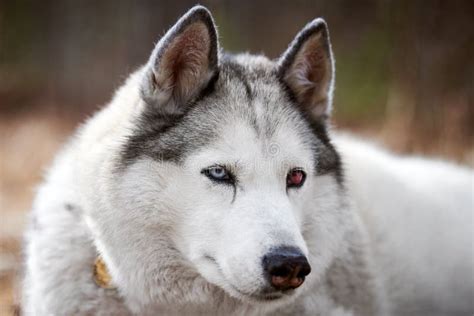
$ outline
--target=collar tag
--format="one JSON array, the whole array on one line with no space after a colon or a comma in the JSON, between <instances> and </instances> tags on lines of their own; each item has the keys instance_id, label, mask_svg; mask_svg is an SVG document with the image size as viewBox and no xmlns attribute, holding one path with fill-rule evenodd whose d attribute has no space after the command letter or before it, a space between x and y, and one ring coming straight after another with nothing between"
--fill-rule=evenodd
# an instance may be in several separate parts
<instances>
[{"instance_id":1,"label":"collar tag","mask_svg":"<svg viewBox=\"0 0 474 316\"><path fill-rule=\"evenodd\" d=\"M109 273L106 265L102 258L99 256L95 259L94 266L94 280L97 286L98 286L105 289L114 289L115 287L112 283L112 279Z\"/></svg>"}]
</instances>

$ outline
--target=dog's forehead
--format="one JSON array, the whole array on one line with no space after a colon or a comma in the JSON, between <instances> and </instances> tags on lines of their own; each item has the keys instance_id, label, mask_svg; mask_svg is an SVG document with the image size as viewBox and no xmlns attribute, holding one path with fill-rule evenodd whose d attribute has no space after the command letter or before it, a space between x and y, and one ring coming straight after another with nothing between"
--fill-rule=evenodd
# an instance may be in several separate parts
<instances>
[{"instance_id":1,"label":"dog's forehead","mask_svg":"<svg viewBox=\"0 0 474 316\"><path fill-rule=\"evenodd\" d=\"M213 93L203 99L193 115L200 116L194 118L215 129L215 138L222 138L233 139L237 137L242 140L253 137L264 142L278 142L286 137L288 141L295 141L300 137L302 143L308 142L309 131L306 122L291 101L283 86L276 75L274 63L262 56L240 55L225 58L221 65L220 74Z\"/></svg>"},{"instance_id":2,"label":"dog's forehead","mask_svg":"<svg viewBox=\"0 0 474 316\"><path fill-rule=\"evenodd\" d=\"M244 141L240 132L244 131L259 140L259 146L269 146L274 143L281 147L290 142L295 146L311 147L314 143L314 135L309 129L299 110L295 107L275 71L275 63L262 56L244 55L222 57L218 77L213 84L212 89L208 89L207 93L200 98L183 117L174 122L158 122L153 114L144 115L134 133L125 145L122 159L123 165L128 165L139 157L144 155L159 160L181 161L192 152L199 151L227 135L226 140L235 142Z\"/></svg>"},{"instance_id":3,"label":"dog's forehead","mask_svg":"<svg viewBox=\"0 0 474 316\"><path fill-rule=\"evenodd\" d=\"M256 99L264 100L268 103L277 101L281 102L285 100L286 95L283 90L283 86L277 76L275 63L262 56L257 56L246 54L230 56L223 57L220 68L220 77L218 89L222 89L228 98L237 99L245 97L250 105Z\"/></svg>"},{"instance_id":4,"label":"dog's forehead","mask_svg":"<svg viewBox=\"0 0 474 316\"><path fill-rule=\"evenodd\" d=\"M266 133L269 137L280 128L289 128L297 130L303 124L300 113L293 105L284 87L276 75L275 64L265 57L246 54L223 58L220 69L219 77L213 94L203 101L203 110L222 117L221 119L230 124L232 120L244 120L255 129L258 134Z\"/></svg>"}]
</instances>

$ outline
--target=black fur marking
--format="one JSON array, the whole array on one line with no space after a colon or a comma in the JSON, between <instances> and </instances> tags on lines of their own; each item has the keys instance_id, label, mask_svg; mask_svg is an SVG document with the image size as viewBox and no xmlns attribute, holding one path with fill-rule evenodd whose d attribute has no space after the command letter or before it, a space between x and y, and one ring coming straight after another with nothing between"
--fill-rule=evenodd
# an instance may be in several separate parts
<instances>
[{"instance_id":1,"label":"black fur marking","mask_svg":"<svg viewBox=\"0 0 474 316\"><path fill-rule=\"evenodd\" d=\"M233 189L233 197L231 203L232 204L235 202L236 198L237 191L237 187L236 184L234 184Z\"/></svg>"},{"instance_id":2,"label":"black fur marking","mask_svg":"<svg viewBox=\"0 0 474 316\"><path fill-rule=\"evenodd\" d=\"M316 154L317 156L317 162L316 169L319 174L323 174L334 173L336 179L339 184L343 184L343 172L341 159L339 154L331 142L327 131L326 124L319 121L309 121L310 127L314 134L320 139L324 146L320 152Z\"/></svg>"},{"instance_id":3,"label":"black fur marking","mask_svg":"<svg viewBox=\"0 0 474 316\"><path fill-rule=\"evenodd\" d=\"M177 115L169 114L165 115L161 113L157 113L152 110L147 110L139 120L135 132L127 140L126 145L123 150L121 156L121 167L125 167L135 162L141 155L154 156L150 154L153 150L152 146L159 136L174 128L184 115L181 114ZM163 151L159 160L178 160L180 153L177 149L175 152Z\"/></svg>"}]
</instances>

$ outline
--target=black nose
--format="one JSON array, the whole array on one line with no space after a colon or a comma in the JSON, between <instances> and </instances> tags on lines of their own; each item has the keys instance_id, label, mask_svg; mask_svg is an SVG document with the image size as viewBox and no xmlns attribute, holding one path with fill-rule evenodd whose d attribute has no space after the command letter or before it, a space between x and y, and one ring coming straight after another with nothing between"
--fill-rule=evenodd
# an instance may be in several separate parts
<instances>
[{"instance_id":1,"label":"black nose","mask_svg":"<svg viewBox=\"0 0 474 316\"><path fill-rule=\"evenodd\" d=\"M311 268L306 257L297 249L293 247L280 247L271 251L263 257L263 268L272 287L278 290L283 290L294 289L298 287L303 283L306 276L311 272Z\"/></svg>"}]
</instances>

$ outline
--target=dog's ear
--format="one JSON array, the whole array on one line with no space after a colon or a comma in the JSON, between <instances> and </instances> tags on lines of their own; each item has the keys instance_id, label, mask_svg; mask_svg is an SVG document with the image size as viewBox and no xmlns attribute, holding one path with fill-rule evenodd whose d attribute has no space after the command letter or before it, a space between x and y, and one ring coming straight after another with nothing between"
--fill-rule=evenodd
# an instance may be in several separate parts
<instances>
[{"instance_id":1,"label":"dog's ear","mask_svg":"<svg viewBox=\"0 0 474 316\"><path fill-rule=\"evenodd\" d=\"M323 19L316 19L311 22L299 33L279 60L278 71L279 77L288 87L294 95L296 100L311 117L318 120L324 120L330 115L332 104L332 96L334 84L334 64L327 26Z\"/></svg>"},{"instance_id":2,"label":"dog's ear","mask_svg":"<svg viewBox=\"0 0 474 316\"><path fill-rule=\"evenodd\" d=\"M210 12L202 6L195 6L186 13L165 35L157 44L146 66L144 77L141 87L141 94L144 101L164 113L182 113L185 109L187 104L199 95L218 71L218 42L216 29Z\"/></svg>"}]
</instances>

